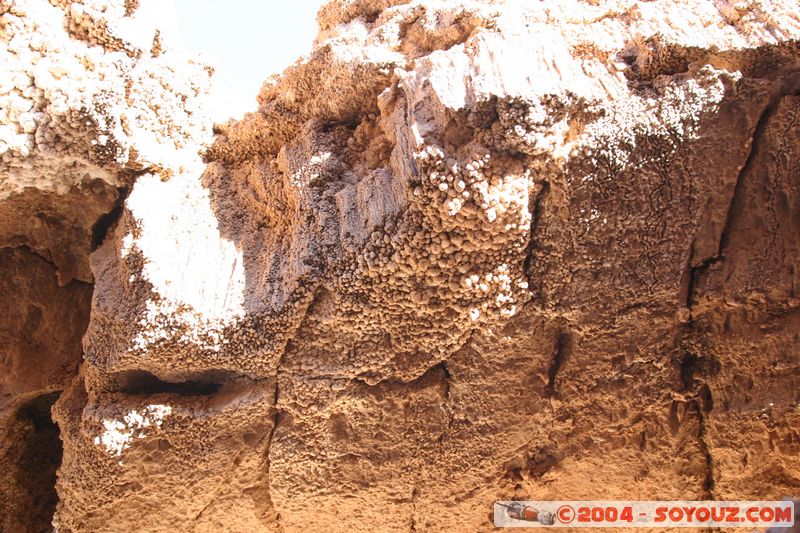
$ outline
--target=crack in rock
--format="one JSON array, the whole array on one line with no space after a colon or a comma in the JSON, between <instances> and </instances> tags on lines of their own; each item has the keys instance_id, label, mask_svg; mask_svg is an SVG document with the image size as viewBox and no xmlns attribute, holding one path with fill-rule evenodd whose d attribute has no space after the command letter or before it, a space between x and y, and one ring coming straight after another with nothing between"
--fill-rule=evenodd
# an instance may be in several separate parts
<instances>
[{"instance_id":1,"label":"crack in rock","mask_svg":"<svg viewBox=\"0 0 800 533\"><path fill-rule=\"evenodd\" d=\"M558 396L558 379L559 373L565 363L571 354L573 343L572 335L568 332L563 331L557 334L551 363L547 371L548 380L545 389L545 396Z\"/></svg>"}]
</instances>

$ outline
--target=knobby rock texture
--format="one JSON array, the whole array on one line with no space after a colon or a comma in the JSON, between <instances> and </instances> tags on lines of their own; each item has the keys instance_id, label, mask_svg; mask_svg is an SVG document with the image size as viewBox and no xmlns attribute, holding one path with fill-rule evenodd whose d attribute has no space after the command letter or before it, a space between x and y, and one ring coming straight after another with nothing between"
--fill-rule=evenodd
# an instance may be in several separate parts
<instances>
[{"instance_id":1,"label":"knobby rock texture","mask_svg":"<svg viewBox=\"0 0 800 533\"><path fill-rule=\"evenodd\" d=\"M68 532L171 531L489 531L492 501L515 499L783 499L800 491L800 11L795 0L506 1L334 0L320 9L314 52L263 84L255 111L212 129L203 108L210 69L171 50L168 36L157 27L157 2L1 0L4 77L0 89L0 263L2 378L0 382L0 523L5 528Z\"/></svg>"}]
</instances>

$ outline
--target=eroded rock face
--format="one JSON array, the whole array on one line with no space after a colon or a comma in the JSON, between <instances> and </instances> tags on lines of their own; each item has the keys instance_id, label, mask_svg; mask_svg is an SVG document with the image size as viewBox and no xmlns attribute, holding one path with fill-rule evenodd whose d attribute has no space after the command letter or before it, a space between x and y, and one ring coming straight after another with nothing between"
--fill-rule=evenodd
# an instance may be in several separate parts
<instances>
[{"instance_id":1,"label":"eroded rock face","mask_svg":"<svg viewBox=\"0 0 800 533\"><path fill-rule=\"evenodd\" d=\"M27 246L56 263L61 284L75 278L91 282L88 255L103 235L93 235L94 224L113 208L121 188L128 187L138 173L146 172L172 173L194 154L208 125L198 107L207 88L208 74L203 65L186 62L169 51L158 29L155 3L90 1L5 0L0 3L3 74L0 95L0 246Z\"/></svg>"},{"instance_id":2,"label":"eroded rock face","mask_svg":"<svg viewBox=\"0 0 800 533\"><path fill-rule=\"evenodd\" d=\"M88 322L92 286L75 280L64 286L58 286L55 266L25 248L0 249L0 300L3 304L0 314L0 347L2 370L0 374L0 448L0 528L4 531L48 531L57 500L54 487L56 470L61 460L61 445L57 429L50 416L50 408L58 395L77 373L81 355L81 338Z\"/></svg>"},{"instance_id":3,"label":"eroded rock face","mask_svg":"<svg viewBox=\"0 0 800 533\"><path fill-rule=\"evenodd\" d=\"M50 410L57 398L77 378L83 350L81 340L89 320L93 278L88 258L118 218L127 189L139 174L155 173L167 177L197 159L197 150L211 129L200 109L208 81L206 68L171 53L154 24L158 18L135 2L48 2L44 0L0 0L0 289L0 531L49 531L58 498L55 491L56 471L62 459L62 441Z\"/></svg>"},{"instance_id":4,"label":"eroded rock face","mask_svg":"<svg viewBox=\"0 0 800 533\"><path fill-rule=\"evenodd\" d=\"M778 499L798 492L800 336L797 262L800 237L799 150L800 22L794 1L773 2L472 2L336 0L320 10L316 51L262 87L257 111L223 126L201 162L176 145L171 172L139 172L116 224L90 258L95 288L81 372L53 408L64 444L55 525L62 531L396 531L489 530L491 502L504 499Z\"/></svg>"}]
</instances>

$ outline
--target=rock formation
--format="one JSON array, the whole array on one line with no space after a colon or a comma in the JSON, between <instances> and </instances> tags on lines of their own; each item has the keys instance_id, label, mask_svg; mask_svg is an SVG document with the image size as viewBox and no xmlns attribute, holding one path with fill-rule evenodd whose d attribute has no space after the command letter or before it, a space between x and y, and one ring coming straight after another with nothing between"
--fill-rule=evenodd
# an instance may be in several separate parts
<instances>
[{"instance_id":1,"label":"rock formation","mask_svg":"<svg viewBox=\"0 0 800 533\"><path fill-rule=\"evenodd\" d=\"M58 500L53 523L59 531L479 531L491 529L491 503L503 499L781 499L800 490L800 279L800 13L792 0L510 1L334 0L321 9L315 51L263 85L255 112L210 130L202 105L208 71L173 52L140 2L5 1L1 29L12 82L3 88L0 240L6 315L0 315L3 334L2 428L3 502L0 517L8 530L38 521ZM30 457L50 456L46 468ZM43 511L31 518L32 500Z\"/></svg>"},{"instance_id":2,"label":"rock formation","mask_svg":"<svg viewBox=\"0 0 800 533\"><path fill-rule=\"evenodd\" d=\"M13 0L0 1L0 215L0 383L0 532L49 531L57 499L54 486L56 469L61 462L62 444L50 413L54 400L76 379L82 356L81 340L89 321L93 279L88 256L101 242L122 208L122 200L138 176L154 173L166 177L195 160L198 147L211 133L201 108L210 76L206 67L164 50L151 13L136 8L136 2Z\"/></svg>"}]
</instances>

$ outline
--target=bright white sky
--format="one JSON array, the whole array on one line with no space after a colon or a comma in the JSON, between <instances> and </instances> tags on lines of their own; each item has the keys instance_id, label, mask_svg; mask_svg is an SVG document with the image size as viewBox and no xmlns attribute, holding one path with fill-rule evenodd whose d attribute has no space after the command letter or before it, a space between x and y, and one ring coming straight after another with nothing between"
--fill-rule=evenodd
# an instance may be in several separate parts
<instances>
[{"instance_id":1,"label":"bright white sky","mask_svg":"<svg viewBox=\"0 0 800 533\"><path fill-rule=\"evenodd\" d=\"M309 52L316 33L316 12L326 0L227 0L223 2L216 0L173 0L175 9L174 17L183 44L189 52L201 52L215 69L216 99L215 120L241 116L244 112L256 110L256 97L262 83L270 74L279 73L301 56Z\"/></svg>"}]
</instances>

